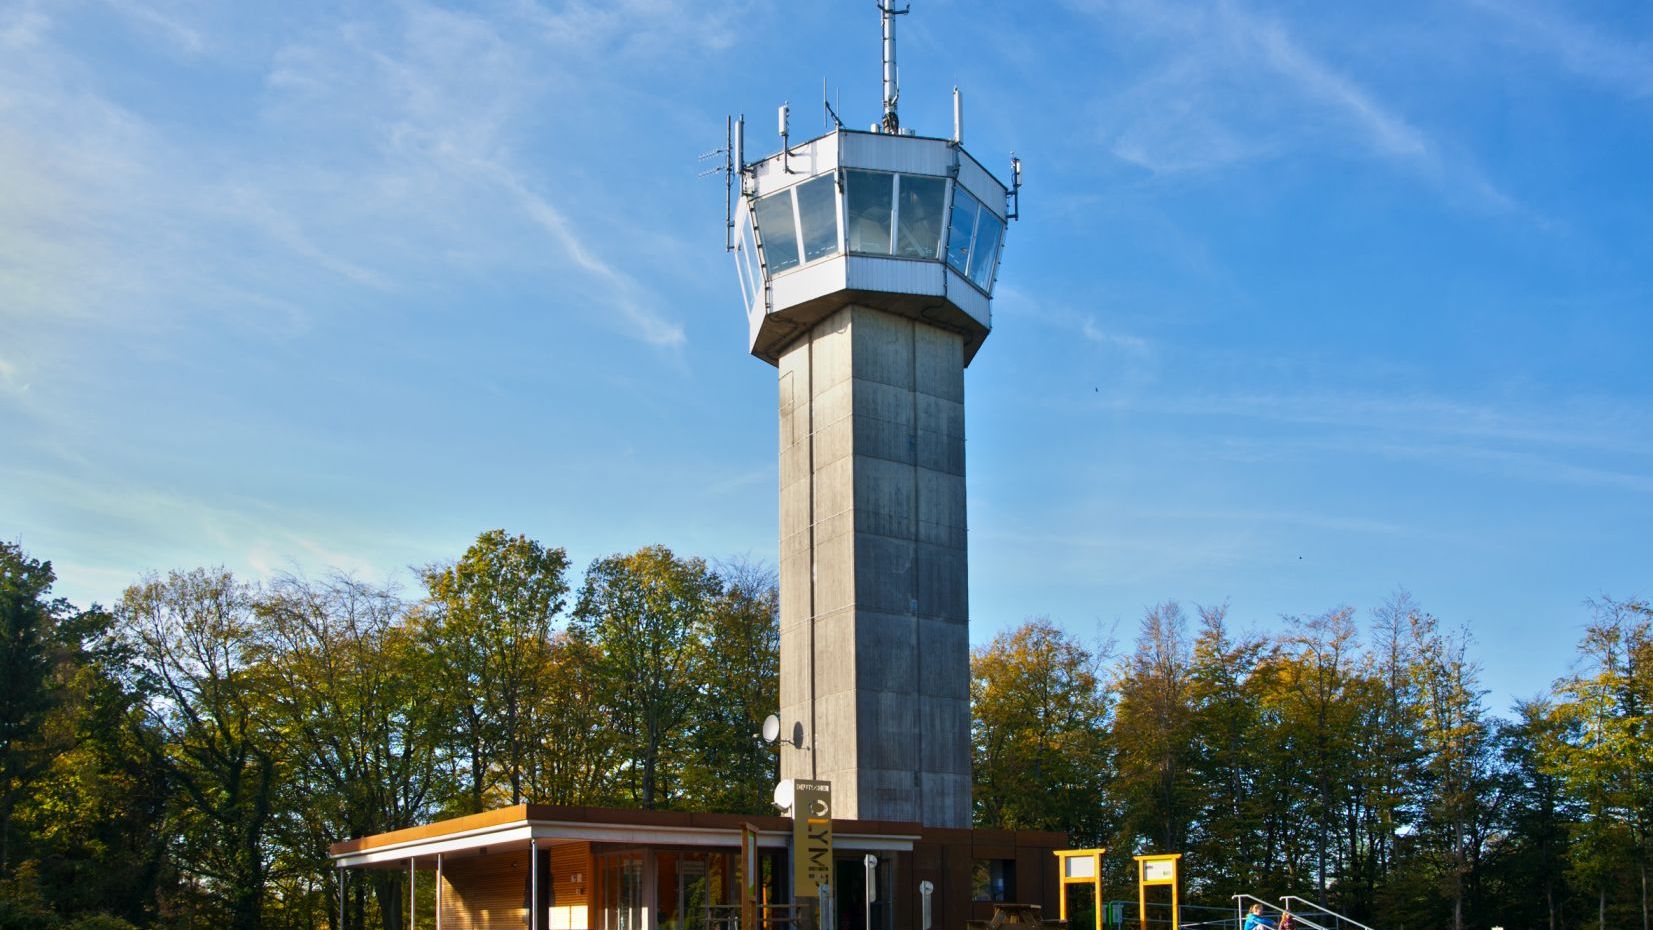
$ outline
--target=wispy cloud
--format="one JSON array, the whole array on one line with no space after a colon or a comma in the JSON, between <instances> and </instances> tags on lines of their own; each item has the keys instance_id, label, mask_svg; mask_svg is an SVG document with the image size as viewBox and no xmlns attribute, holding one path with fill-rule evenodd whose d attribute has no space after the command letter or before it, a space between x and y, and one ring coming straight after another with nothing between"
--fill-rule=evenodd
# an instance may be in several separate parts
<instances>
[{"instance_id":1,"label":"wispy cloud","mask_svg":"<svg viewBox=\"0 0 1653 930\"><path fill-rule=\"evenodd\" d=\"M142 28L162 37L171 45L189 55L199 54L206 49L207 43L204 34L184 20L165 11L157 4L140 0L101 0L106 7Z\"/></svg>"},{"instance_id":2,"label":"wispy cloud","mask_svg":"<svg viewBox=\"0 0 1653 930\"><path fill-rule=\"evenodd\" d=\"M1651 425L1635 410L1610 408L1594 402L1575 410L1564 406L1521 410L1424 394L1394 394L1347 392L1271 392L1145 396L1134 392L1106 395L1098 402L1105 407L1161 417L1188 417L1232 424L1221 433L1198 432L1203 449L1212 456L1247 463L1313 460L1330 456L1406 460L1525 482L1653 493L1653 446L1645 442ZM1279 428L1259 431L1259 423Z\"/></svg>"},{"instance_id":3,"label":"wispy cloud","mask_svg":"<svg viewBox=\"0 0 1653 930\"><path fill-rule=\"evenodd\" d=\"M1237 0L1164 4L1150 0L1069 0L1069 4L1113 26L1123 23L1164 52L1148 76L1102 102L1110 150L1120 158L1162 175L1201 172L1315 146L1329 145L1403 165L1467 201L1505 211L1515 204L1465 156L1444 145L1367 85L1308 47L1283 20L1254 12Z\"/></svg>"},{"instance_id":4,"label":"wispy cloud","mask_svg":"<svg viewBox=\"0 0 1653 930\"><path fill-rule=\"evenodd\" d=\"M606 187L550 188L558 152L534 134L542 114L583 91L569 56L546 55L547 35L532 27L545 12L529 4L491 19L414 2L380 23L319 22L270 54L259 118L243 132L203 138L108 92L71 46L55 38L50 9L30 5L0 14L0 77L0 222L0 316L60 325L75 318L104 329L211 311L213 318L260 323L261 314L314 316L344 301L336 283L385 294L413 292L439 262L463 274L488 275L504 268L546 281L546 294L583 320L663 349L680 348L687 335L651 286L617 261L637 239L661 233L617 228ZM188 56L213 47L213 35L183 15L146 0L107 0L140 34ZM576 4L561 11L598 41L615 28L608 12ZM514 224L531 234L506 240L497 233ZM224 64L202 58L189 66L210 71ZM642 22L650 4L633 3Z\"/></svg>"},{"instance_id":5,"label":"wispy cloud","mask_svg":"<svg viewBox=\"0 0 1653 930\"><path fill-rule=\"evenodd\" d=\"M1025 291L1005 284L998 289L995 310L1078 335L1089 344L1139 357L1150 355L1153 345L1146 339L1103 321L1093 312L1086 312L1054 302L1033 299Z\"/></svg>"},{"instance_id":6,"label":"wispy cloud","mask_svg":"<svg viewBox=\"0 0 1653 930\"><path fill-rule=\"evenodd\" d=\"M1241 43L1254 45L1261 51L1263 60L1278 73L1296 84L1304 94L1342 115L1361 131L1375 152L1404 159L1431 157L1432 147L1420 130L1377 100L1370 92L1304 49L1279 22L1253 17L1230 3L1220 4L1221 17Z\"/></svg>"},{"instance_id":7,"label":"wispy cloud","mask_svg":"<svg viewBox=\"0 0 1653 930\"><path fill-rule=\"evenodd\" d=\"M1512 0L1464 0L1470 5L1492 16L1506 27L1509 37L1521 46L1550 57L1572 73L1614 89L1632 98L1653 96L1653 43L1632 41L1602 33L1571 18L1561 9Z\"/></svg>"}]
</instances>

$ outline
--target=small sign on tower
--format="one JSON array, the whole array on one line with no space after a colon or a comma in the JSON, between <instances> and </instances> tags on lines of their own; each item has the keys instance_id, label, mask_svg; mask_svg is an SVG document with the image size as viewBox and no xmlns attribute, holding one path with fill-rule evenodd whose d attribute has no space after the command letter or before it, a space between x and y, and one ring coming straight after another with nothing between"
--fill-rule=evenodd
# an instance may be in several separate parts
<instances>
[{"instance_id":1,"label":"small sign on tower","mask_svg":"<svg viewBox=\"0 0 1653 930\"><path fill-rule=\"evenodd\" d=\"M794 898L807 896L823 885L830 885L832 881L832 802L830 782L823 780L797 779L793 781L794 857Z\"/></svg>"}]
</instances>

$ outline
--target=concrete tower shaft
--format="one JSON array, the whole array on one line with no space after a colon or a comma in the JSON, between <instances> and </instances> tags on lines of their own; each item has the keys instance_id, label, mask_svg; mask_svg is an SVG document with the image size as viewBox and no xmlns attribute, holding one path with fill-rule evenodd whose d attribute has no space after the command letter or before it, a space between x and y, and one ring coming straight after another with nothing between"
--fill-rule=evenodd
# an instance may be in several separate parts
<instances>
[{"instance_id":1,"label":"concrete tower shaft","mask_svg":"<svg viewBox=\"0 0 1653 930\"><path fill-rule=\"evenodd\" d=\"M850 304L820 322L782 355L779 365L781 508L781 719L802 723L804 746L782 745L782 778L828 778L839 816L964 828L970 821L969 669L963 406L964 339L960 334L878 309Z\"/></svg>"}]
</instances>

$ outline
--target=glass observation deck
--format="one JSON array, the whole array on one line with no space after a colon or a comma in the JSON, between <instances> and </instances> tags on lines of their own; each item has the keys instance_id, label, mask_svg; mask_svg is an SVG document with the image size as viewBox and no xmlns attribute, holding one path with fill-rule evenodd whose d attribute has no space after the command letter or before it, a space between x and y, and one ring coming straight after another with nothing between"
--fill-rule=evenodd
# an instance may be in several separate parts
<instances>
[{"instance_id":1,"label":"glass observation deck","mask_svg":"<svg viewBox=\"0 0 1653 930\"><path fill-rule=\"evenodd\" d=\"M990 301L1006 229L1007 188L952 140L839 129L749 166L735 215L734 258L748 316L752 353L774 364L787 346L816 322L845 305L860 304L911 316L964 333L967 363L991 329Z\"/></svg>"}]
</instances>

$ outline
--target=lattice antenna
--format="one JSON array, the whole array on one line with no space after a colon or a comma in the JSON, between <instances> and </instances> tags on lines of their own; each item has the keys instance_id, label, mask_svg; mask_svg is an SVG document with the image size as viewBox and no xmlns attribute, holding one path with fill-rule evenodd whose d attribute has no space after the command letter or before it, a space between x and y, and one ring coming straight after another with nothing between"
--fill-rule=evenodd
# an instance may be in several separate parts
<instances>
[{"instance_id":1,"label":"lattice antenna","mask_svg":"<svg viewBox=\"0 0 1653 930\"><path fill-rule=\"evenodd\" d=\"M734 250L734 199L738 191L744 194L744 116L737 118L730 116L726 118L726 138L724 147L700 154L697 159L703 162L720 156L724 164L700 171L698 177L721 173L725 181L725 207L726 251Z\"/></svg>"},{"instance_id":2,"label":"lattice antenna","mask_svg":"<svg viewBox=\"0 0 1653 930\"><path fill-rule=\"evenodd\" d=\"M896 9L890 0L879 0L878 6L881 16L883 40L883 114L880 127L884 133L897 134L901 130L897 111L899 96L899 75L896 57L896 34L895 17L909 13L911 8Z\"/></svg>"}]
</instances>

